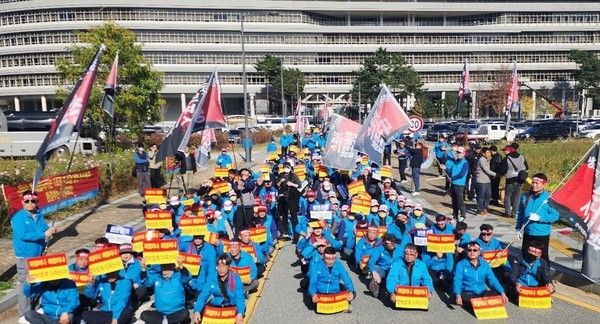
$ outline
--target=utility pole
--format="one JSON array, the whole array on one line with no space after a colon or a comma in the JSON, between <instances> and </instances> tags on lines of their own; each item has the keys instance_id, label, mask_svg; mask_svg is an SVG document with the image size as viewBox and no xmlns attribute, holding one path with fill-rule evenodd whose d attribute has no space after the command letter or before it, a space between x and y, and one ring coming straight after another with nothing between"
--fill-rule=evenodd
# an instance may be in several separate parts
<instances>
[{"instance_id":1,"label":"utility pole","mask_svg":"<svg viewBox=\"0 0 600 324\"><path fill-rule=\"evenodd\" d=\"M281 80L280 78L281 86L281 94L282 112L283 116L284 124L287 124L287 106L285 101L284 88L283 68L283 61L281 58L280 74Z\"/></svg>"},{"instance_id":2,"label":"utility pole","mask_svg":"<svg viewBox=\"0 0 600 324\"><path fill-rule=\"evenodd\" d=\"M358 101L359 119L359 123L362 124L362 110L361 93L361 84L359 81L358 86Z\"/></svg>"}]
</instances>

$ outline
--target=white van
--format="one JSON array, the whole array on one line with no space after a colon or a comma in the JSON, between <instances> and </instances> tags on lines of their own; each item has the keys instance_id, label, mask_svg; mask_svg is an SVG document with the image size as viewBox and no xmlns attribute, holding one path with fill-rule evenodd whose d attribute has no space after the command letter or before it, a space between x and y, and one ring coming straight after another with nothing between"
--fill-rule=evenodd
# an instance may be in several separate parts
<instances>
[{"instance_id":1,"label":"white van","mask_svg":"<svg viewBox=\"0 0 600 324\"><path fill-rule=\"evenodd\" d=\"M510 127L508 135L506 133L506 128L505 124L500 124L495 123L491 124L484 124L480 126L478 131L479 135L486 135L486 139L489 141L498 141L503 139L507 137L506 140L510 142L514 140L518 132L514 127Z\"/></svg>"}]
</instances>

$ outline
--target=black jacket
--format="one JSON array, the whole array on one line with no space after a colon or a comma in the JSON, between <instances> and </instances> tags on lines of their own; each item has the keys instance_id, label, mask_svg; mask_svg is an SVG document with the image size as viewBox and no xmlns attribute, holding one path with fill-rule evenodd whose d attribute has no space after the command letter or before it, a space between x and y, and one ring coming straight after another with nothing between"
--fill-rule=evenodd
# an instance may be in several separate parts
<instances>
[{"instance_id":1,"label":"black jacket","mask_svg":"<svg viewBox=\"0 0 600 324\"><path fill-rule=\"evenodd\" d=\"M513 285L517 283L520 276L524 275L529 271L529 267L523 262L521 258L515 258L510 266L510 279ZM544 259L538 258L540 263L534 276L539 283L544 286L549 283L552 283L552 279L550 276L548 263Z\"/></svg>"}]
</instances>

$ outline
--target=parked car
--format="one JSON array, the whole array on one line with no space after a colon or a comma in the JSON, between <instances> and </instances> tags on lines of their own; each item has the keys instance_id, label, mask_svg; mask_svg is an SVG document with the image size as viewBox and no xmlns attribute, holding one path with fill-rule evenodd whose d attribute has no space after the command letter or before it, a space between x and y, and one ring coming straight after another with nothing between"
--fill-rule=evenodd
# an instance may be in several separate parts
<instances>
[{"instance_id":1,"label":"parked car","mask_svg":"<svg viewBox=\"0 0 600 324\"><path fill-rule=\"evenodd\" d=\"M518 134L518 130L511 126L507 135L506 130L506 124L499 124L495 123L493 124L484 124L480 126L478 131L479 135L486 135L486 140L491 141L498 141L503 139L506 137L508 141L513 141Z\"/></svg>"},{"instance_id":2,"label":"parked car","mask_svg":"<svg viewBox=\"0 0 600 324\"><path fill-rule=\"evenodd\" d=\"M573 136L576 132L577 128L576 124L569 122L557 122L555 123L542 123L534 125L525 131L518 135L519 140L520 139L547 140L562 140L569 137Z\"/></svg>"},{"instance_id":3,"label":"parked car","mask_svg":"<svg viewBox=\"0 0 600 324\"><path fill-rule=\"evenodd\" d=\"M241 131L238 129L232 129L228 131L228 142L231 143L237 144L240 143L240 139Z\"/></svg>"},{"instance_id":4,"label":"parked car","mask_svg":"<svg viewBox=\"0 0 600 324\"><path fill-rule=\"evenodd\" d=\"M451 135L456 131L458 127L451 124L434 124L428 131L425 139L428 141L437 141L439 137L439 136L443 135L447 137Z\"/></svg>"},{"instance_id":5,"label":"parked car","mask_svg":"<svg viewBox=\"0 0 600 324\"><path fill-rule=\"evenodd\" d=\"M590 126L586 129L582 131L579 132L579 137L583 138L587 138L596 139L600 138L600 124L596 124L591 126Z\"/></svg>"}]
</instances>

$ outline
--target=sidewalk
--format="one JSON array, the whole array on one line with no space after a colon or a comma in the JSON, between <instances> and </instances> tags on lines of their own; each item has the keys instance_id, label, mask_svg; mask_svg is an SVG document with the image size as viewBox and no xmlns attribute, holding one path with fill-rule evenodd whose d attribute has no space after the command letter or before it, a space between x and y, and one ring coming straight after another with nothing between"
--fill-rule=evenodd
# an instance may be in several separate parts
<instances>
[{"instance_id":1,"label":"sidewalk","mask_svg":"<svg viewBox=\"0 0 600 324\"><path fill-rule=\"evenodd\" d=\"M108 224L131 226L138 230L143 224L143 219L141 211L142 198L135 190L125 196L74 215L56 224L64 230L54 238L48 250L48 254L65 252L71 258L75 250L85 247L91 247L96 238L104 236ZM16 273L15 261L11 239L2 239L0 243L0 252L3 256L0 260L0 270L3 280L10 280ZM7 318L9 311L5 311L16 304L16 295L14 290L9 290L0 300L0 306L1 318ZM194 175L192 183L198 188L201 182L213 176L214 161L210 160L207 170L200 170ZM252 167L263 162L266 157L266 152L262 149L257 152L253 152L254 157L252 162L239 165L246 167Z\"/></svg>"},{"instance_id":2,"label":"sidewalk","mask_svg":"<svg viewBox=\"0 0 600 324\"><path fill-rule=\"evenodd\" d=\"M600 295L600 284L595 284L584 277L581 273L583 241L578 241L571 237L554 232L551 234L549 255L551 262L551 270L554 279L566 285L578 288L584 291ZM452 215L452 209L450 196L444 196L444 187L445 181L443 177L439 177L435 166L421 172L421 188L419 196L412 196L412 180L402 185L402 194L412 201L423 205L425 214L433 220L437 214ZM479 226L484 223L494 226L494 236L507 245L515 236L515 219L503 217L504 211L503 207L490 206L488 216L476 216L476 203L468 200L466 221L468 225L467 232L476 238L479 233ZM513 243L509 251L512 255L520 252L522 242L517 239ZM393 162L394 168L394 177L399 180L399 175L397 167L397 162Z\"/></svg>"}]
</instances>

